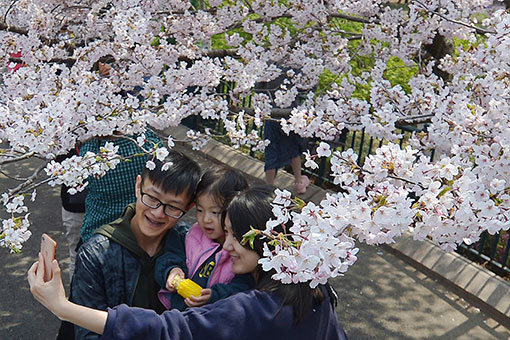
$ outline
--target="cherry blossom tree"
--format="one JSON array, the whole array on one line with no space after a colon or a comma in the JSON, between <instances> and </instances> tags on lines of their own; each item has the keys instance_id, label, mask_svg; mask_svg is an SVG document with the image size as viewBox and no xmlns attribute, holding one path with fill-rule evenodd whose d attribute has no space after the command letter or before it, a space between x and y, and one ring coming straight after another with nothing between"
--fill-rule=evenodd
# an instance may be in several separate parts
<instances>
[{"instance_id":1,"label":"cherry blossom tree","mask_svg":"<svg viewBox=\"0 0 510 340\"><path fill-rule=\"evenodd\" d=\"M306 165L314 167L319 157L331 157L332 175L340 190L330 194L318 205L293 199L287 191L278 191L274 206L275 219L268 222L267 230L246 236L273 238L274 248L267 248L261 262L266 270L276 269L275 277L285 282L310 281L313 286L345 272L356 260L355 240L371 244L390 243L407 230L418 240L430 239L446 250L454 250L459 243L474 243L485 229L491 233L509 229L510 189L510 105L510 15L493 0L411 0L404 6L388 0L292 0L198 1L176 0L0 0L0 60L5 67L0 88L0 137L3 141L0 166L37 156L47 163L26 180L1 196L9 218L2 220L0 244L18 251L30 234L25 196L35 197L34 189L41 184L65 184L78 191L83 189L86 176L100 176L123 160L109 144L98 155L86 154L56 164L54 158L91 137L119 135L120 139L143 132L148 126L161 130L178 124L191 115L222 121L234 146L245 145L262 150L267 143L246 129L249 121L260 127L266 119L278 119L285 131L322 140L315 155L306 154ZM354 151L332 151L328 143L344 129L359 130L389 141L359 165ZM427 123L427 131L413 135L407 147L398 147L399 125ZM405 83L394 82L389 75L396 60L402 68L413 70ZM197 148L209 137L207 132L189 131L190 142ZM275 91L257 91L257 84L283 78ZM147 153L163 161L168 149L146 149ZM111 63L112 69L107 77L97 71L98 63ZM284 233L275 233L274 228L287 222L293 225ZM363 70L352 66L361 59L370 61ZM217 87L229 83L229 92L219 94ZM432 161L428 155L434 148L436 156ZM144 138L132 140L143 146ZM171 136L167 147L174 145ZM244 106L248 97L252 105Z\"/></svg>"}]
</instances>

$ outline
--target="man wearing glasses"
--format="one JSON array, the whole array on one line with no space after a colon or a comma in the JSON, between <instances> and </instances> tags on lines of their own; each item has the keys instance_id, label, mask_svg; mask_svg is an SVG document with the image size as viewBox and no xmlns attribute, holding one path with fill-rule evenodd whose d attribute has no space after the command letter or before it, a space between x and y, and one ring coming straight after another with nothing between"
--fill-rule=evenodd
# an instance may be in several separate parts
<instances>
[{"instance_id":1,"label":"man wearing glasses","mask_svg":"<svg viewBox=\"0 0 510 340\"><path fill-rule=\"evenodd\" d=\"M128 205L119 219L98 229L92 238L81 247L77 256L76 267L72 285L71 301L94 308L105 310L123 303L128 305L152 309L159 313L165 310L157 298L159 287L154 279L154 268L156 260L162 253L165 244L182 250L182 265L185 266L185 254L184 241L188 226L181 223L177 223L193 204L195 190L200 178L200 169L197 163L177 152L171 152L165 162L172 162L172 166L167 170L162 170L162 163L156 160L156 167L152 170L145 168L142 174L137 177L135 189L136 203ZM75 339L96 339L100 337L82 328L75 327Z\"/></svg>"}]
</instances>

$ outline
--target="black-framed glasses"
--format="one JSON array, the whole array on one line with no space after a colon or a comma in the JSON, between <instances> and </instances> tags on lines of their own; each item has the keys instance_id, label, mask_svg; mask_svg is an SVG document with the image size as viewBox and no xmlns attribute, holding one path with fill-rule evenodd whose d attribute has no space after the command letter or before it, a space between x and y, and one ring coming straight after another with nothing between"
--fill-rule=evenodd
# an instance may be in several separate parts
<instances>
[{"instance_id":1,"label":"black-framed glasses","mask_svg":"<svg viewBox=\"0 0 510 340\"><path fill-rule=\"evenodd\" d=\"M163 203L158 199L149 194L143 192L140 185L141 199L142 203L148 207L153 209L157 209L158 207L163 206L163 210L165 215L169 216L169 217L177 219L182 217L186 212L186 211L172 205Z\"/></svg>"}]
</instances>

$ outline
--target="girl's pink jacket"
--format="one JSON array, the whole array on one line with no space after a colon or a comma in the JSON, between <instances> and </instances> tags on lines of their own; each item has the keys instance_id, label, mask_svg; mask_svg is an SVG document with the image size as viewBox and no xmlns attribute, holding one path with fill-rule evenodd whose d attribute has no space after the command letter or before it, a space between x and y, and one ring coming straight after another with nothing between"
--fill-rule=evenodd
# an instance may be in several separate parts
<instances>
[{"instance_id":1,"label":"girl's pink jacket","mask_svg":"<svg viewBox=\"0 0 510 340\"><path fill-rule=\"evenodd\" d=\"M198 268L221 246L207 237L199 227L198 223L195 223L191 228L185 240L186 258L186 263L188 271L188 277L193 277ZM222 249L216 253L215 258L216 264L210 276L207 286L208 288L217 283L230 283L235 275L232 269L232 264L228 252Z\"/></svg>"}]
</instances>

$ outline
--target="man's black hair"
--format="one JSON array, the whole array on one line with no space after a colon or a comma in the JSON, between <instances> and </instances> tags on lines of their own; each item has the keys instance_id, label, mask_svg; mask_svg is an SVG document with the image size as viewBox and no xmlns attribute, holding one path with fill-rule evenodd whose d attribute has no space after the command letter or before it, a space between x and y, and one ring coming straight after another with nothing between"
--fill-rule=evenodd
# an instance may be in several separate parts
<instances>
[{"instance_id":1,"label":"man's black hair","mask_svg":"<svg viewBox=\"0 0 510 340\"><path fill-rule=\"evenodd\" d=\"M188 202L191 203L195 198L196 189L200 179L201 173L200 167L197 163L178 151L171 151L164 163L154 158L155 168L150 171L146 166L142 173L142 179L149 179L154 185L158 187L166 193L171 193L178 195L185 193L189 198ZM162 168L166 162L171 162L172 164L167 170L163 170Z\"/></svg>"}]
</instances>

